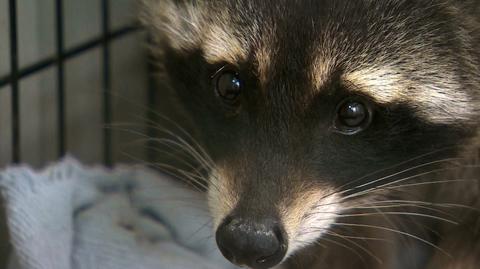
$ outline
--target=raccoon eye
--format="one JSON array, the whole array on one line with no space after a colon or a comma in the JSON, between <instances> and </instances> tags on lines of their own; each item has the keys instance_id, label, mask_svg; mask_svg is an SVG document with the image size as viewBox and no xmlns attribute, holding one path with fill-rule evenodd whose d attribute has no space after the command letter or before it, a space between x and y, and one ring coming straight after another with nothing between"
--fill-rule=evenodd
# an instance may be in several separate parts
<instances>
[{"instance_id":1,"label":"raccoon eye","mask_svg":"<svg viewBox=\"0 0 480 269\"><path fill-rule=\"evenodd\" d=\"M358 98L350 98L340 103L338 107L337 106L336 117L334 123L335 130L340 133L347 135L353 135L358 133L366 129L370 125L372 116L372 111L367 103L362 100Z\"/></svg>"},{"instance_id":2,"label":"raccoon eye","mask_svg":"<svg viewBox=\"0 0 480 269\"><path fill-rule=\"evenodd\" d=\"M228 103L234 103L241 93L243 88L243 82L240 77L238 73L230 70L220 70L214 77L215 81L215 85L218 96Z\"/></svg>"}]
</instances>

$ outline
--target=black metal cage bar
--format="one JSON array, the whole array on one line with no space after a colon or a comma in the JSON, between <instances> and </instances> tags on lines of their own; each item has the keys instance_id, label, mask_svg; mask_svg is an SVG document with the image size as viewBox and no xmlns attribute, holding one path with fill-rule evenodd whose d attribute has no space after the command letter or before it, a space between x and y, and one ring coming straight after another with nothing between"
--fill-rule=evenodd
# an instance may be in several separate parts
<instances>
[{"instance_id":1,"label":"black metal cage bar","mask_svg":"<svg viewBox=\"0 0 480 269\"><path fill-rule=\"evenodd\" d=\"M58 90L57 95L57 101L58 123L57 129L58 137L58 154L60 158L65 154L67 145L66 136L65 77L65 69L64 65L65 61L87 51L98 47L102 47L102 58L103 62L102 69L103 99L103 120L105 125L110 124L112 119L112 104L110 96L111 89L110 44L113 40L136 31L139 28L135 25L131 25L112 31L109 24L110 18L110 0L101 0L102 30L102 36L88 41L70 49L66 49L64 43L64 25L63 0L55 0L56 30L56 55L41 60L23 68L19 68L19 60L17 10L17 0L9 0L10 62L10 73L6 76L0 78L0 88L6 86L10 86L11 93L12 115L12 162L17 163L22 161L20 142L20 100L19 83L21 79L39 72L53 66L57 69L56 77ZM112 165L112 135L110 129L106 127L103 134L104 152L103 158L106 165Z\"/></svg>"},{"instance_id":2,"label":"black metal cage bar","mask_svg":"<svg viewBox=\"0 0 480 269\"><path fill-rule=\"evenodd\" d=\"M56 13L56 51L57 55L56 59L57 71L57 113L58 127L57 131L58 135L58 146L59 156L64 156L66 149L66 145L65 114L65 83L64 76L65 78L64 59L64 29L63 4L63 0L56 0L55 15Z\"/></svg>"},{"instance_id":3,"label":"black metal cage bar","mask_svg":"<svg viewBox=\"0 0 480 269\"><path fill-rule=\"evenodd\" d=\"M16 0L9 0L9 12L10 34L10 67L11 69L10 82L12 94L11 93L12 113L12 161L16 163L20 161L20 127L19 104L19 90L18 51L18 46L17 23L17 9Z\"/></svg>"},{"instance_id":4,"label":"black metal cage bar","mask_svg":"<svg viewBox=\"0 0 480 269\"><path fill-rule=\"evenodd\" d=\"M109 23L110 19L110 11L109 0L102 0L102 22L103 40L102 44L103 66L103 86L104 90L103 101L103 116L104 124L108 126L112 120L112 106L110 96L111 88L110 59L110 52L108 39L108 35L110 31ZM109 166L112 165L112 158L111 154L112 150L112 136L110 128L104 128L103 140L104 146L104 160L105 164Z\"/></svg>"}]
</instances>

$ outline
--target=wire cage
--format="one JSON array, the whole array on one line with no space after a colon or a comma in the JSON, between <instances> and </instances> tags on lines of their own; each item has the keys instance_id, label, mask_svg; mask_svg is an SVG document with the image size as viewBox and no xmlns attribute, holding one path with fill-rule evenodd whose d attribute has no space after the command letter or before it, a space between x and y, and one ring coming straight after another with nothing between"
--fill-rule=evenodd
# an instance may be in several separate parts
<instances>
[{"instance_id":1,"label":"wire cage","mask_svg":"<svg viewBox=\"0 0 480 269\"><path fill-rule=\"evenodd\" d=\"M120 94L118 88L129 88L130 93L126 93L125 99L130 99L131 91L136 93L135 102L151 106L153 90L148 74L148 63L142 40L143 35L135 22L134 0L88 0L84 1L66 0L0 0L0 168L13 163L25 163L38 166L62 157L68 152L85 162L111 164L116 161L115 145L120 143L115 138L111 128L104 128L114 121L123 121L122 116L115 115L125 113L123 108L119 109L115 96ZM31 87L31 80L48 72L49 82ZM29 57L29 48L40 39L44 41L39 42L35 57ZM93 127L88 127L91 118L95 118L97 124ZM34 99L45 99L37 107L28 102L41 102ZM97 62L93 65L81 59L88 55L89 61ZM83 124L76 124L74 120L82 117ZM96 81L98 85L93 87L86 82ZM41 93L32 93L34 87ZM148 117L148 112L143 111L144 117ZM33 125L44 125L34 129Z\"/></svg>"},{"instance_id":2,"label":"wire cage","mask_svg":"<svg viewBox=\"0 0 480 269\"><path fill-rule=\"evenodd\" d=\"M0 170L12 164L25 163L38 168L69 154L86 163L103 163L109 166L117 162L131 160L123 155L118 146L133 139L126 134L118 133L107 127L114 122L133 122L143 124L153 115L146 107L154 106L154 85L149 75L151 67L144 44L146 40L145 35L138 27L135 17L135 0L0 0ZM8 244L0 202L0 268L4 267ZM147 158L147 150L139 148L138 158ZM142 125L142 132L148 132L147 127ZM136 104L128 107L128 103Z\"/></svg>"}]
</instances>

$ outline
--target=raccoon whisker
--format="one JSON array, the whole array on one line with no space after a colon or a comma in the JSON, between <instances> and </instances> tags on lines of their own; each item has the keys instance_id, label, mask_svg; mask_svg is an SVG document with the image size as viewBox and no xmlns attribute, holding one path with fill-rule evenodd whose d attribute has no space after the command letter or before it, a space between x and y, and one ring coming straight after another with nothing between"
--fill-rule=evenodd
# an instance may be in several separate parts
<instances>
[{"instance_id":1,"label":"raccoon whisker","mask_svg":"<svg viewBox=\"0 0 480 269\"><path fill-rule=\"evenodd\" d=\"M197 170L198 168L187 162L188 161L181 158L182 157L175 155L182 152L188 153L190 157L192 157L196 160L195 156L193 156L192 155L187 148L186 150L181 144L180 146L176 144L171 143L167 143L164 141L159 141L159 138L154 138L146 137L148 138L144 138L138 139L128 143L127 146L131 146L136 144L145 144L145 142L157 142L162 145L166 147L171 151L162 150L155 146L144 146L142 145L142 148L154 151L158 153L161 153L170 157L174 157L177 161L181 161L183 164L187 165L187 163L190 168ZM204 167L203 163L199 161L199 166L200 164L203 168Z\"/></svg>"},{"instance_id":2,"label":"raccoon whisker","mask_svg":"<svg viewBox=\"0 0 480 269\"><path fill-rule=\"evenodd\" d=\"M192 141L194 143L193 147L197 147L200 152L198 153L201 155L211 164L213 165L214 161L212 160L210 156L197 140L193 137L185 130L175 123L170 120L180 131L186 135L188 139ZM150 120L146 121L152 123L156 130L163 132L172 136L182 140L184 144L186 144L190 145L191 144L181 137L175 134L171 131L161 126Z\"/></svg>"},{"instance_id":3,"label":"raccoon whisker","mask_svg":"<svg viewBox=\"0 0 480 269\"><path fill-rule=\"evenodd\" d=\"M164 115L155 111L156 110L149 109L150 111L151 112L155 114L155 116L159 117L171 124L184 134L185 136L193 142L195 146L199 148L199 149L205 157L207 157L210 162L214 163L207 152L206 151L201 145L192 135L176 122ZM155 128L155 126L160 129L156 129L161 131L164 130L169 130L164 127L163 127L156 122L150 119L142 117L138 117L148 123L152 124ZM172 134L170 131L169 132Z\"/></svg>"},{"instance_id":4,"label":"raccoon whisker","mask_svg":"<svg viewBox=\"0 0 480 269\"><path fill-rule=\"evenodd\" d=\"M412 207L424 209L431 210L442 213L444 213L444 212L437 209L432 208L415 204L401 203L398 203L390 205L370 206L366 206L367 204L347 208L343 208L347 210L356 209L372 209L379 208L377 209L388 208L395 208L408 207ZM388 201L383 202L385 203L376 203L379 204L386 204L390 202Z\"/></svg>"},{"instance_id":5,"label":"raccoon whisker","mask_svg":"<svg viewBox=\"0 0 480 269\"><path fill-rule=\"evenodd\" d=\"M144 137L144 140L139 139L135 142L152 141L157 142L163 144L167 146L173 146L169 148L175 149L172 147L175 146L187 153L198 161L208 169L210 169L211 165L206 162L199 153L195 151L190 148L186 148L181 144L175 141L169 139L163 138L153 138L142 132L130 129L122 128L116 128L116 130L118 130L126 132L143 137Z\"/></svg>"},{"instance_id":6,"label":"raccoon whisker","mask_svg":"<svg viewBox=\"0 0 480 269\"><path fill-rule=\"evenodd\" d=\"M194 171L194 172L190 174L198 178L202 181L206 183L208 183L215 187L216 187L214 183L209 180L209 178L205 177L198 170L202 168L207 170L207 171L211 168L204 166L208 164L206 164L199 161L199 165L200 163L201 167L195 167L191 164L185 161L182 162ZM197 156L191 156L195 158ZM167 147L170 145L166 144ZM176 145L175 143L174 145ZM157 151L159 151L158 149Z\"/></svg>"},{"instance_id":7,"label":"raccoon whisker","mask_svg":"<svg viewBox=\"0 0 480 269\"><path fill-rule=\"evenodd\" d=\"M443 168L439 169L436 169L429 171L402 178L397 180L380 185L367 190L358 192L344 197L342 200L346 200L374 192L384 190L386 186L387 187L398 183L428 175L440 172L443 172L450 171L458 169L459 168ZM369 183L368 182L365 186L361 186L347 190L346 190L341 193L344 193L352 191L356 189L357 188L362 188L366 186L371 184ZM380 179L383 180L398 175L398 173ZM404 172L399 172L399 173L403 173ZM370 182L373 183L375 182Z\"/></svg>"},{"instance_id":8,"label":"raccoon whisker","mask_svg":"<svg viewBox=\"0 0 480 269\"><path fill-rule=\"evenodd\" d=\"M373 209L392 208L411 207L423 209L428 210L442 214L443 214L449 217L454 217L454 216L442 210L438 209L434 207L447 208L461 208L476 211L480 211L479 209L473 207L460 204L444 203L433 203L421 201L407 200L382 200L384 201L379 201L356 205L357 206L343 208L344 210L363 209ZM329 212L318 212L321 213L331 213ZM371 205L380 205L378 206L369 206Z\"/></svg>"},{"instance_id":9,"label":"raccoon whisker","mask_svg":"<svg viewBox=\"0 0 480 269\"><path fill-rule=\"evenodd\" d=\"M192 157L193 157L207 168L210 169L214 166L206 160L199 152L192 147L188 143L182 144L170 139L162 138L156 138L151 140L152 141L160 143L170 144L185 149L185 152L190 153Z\"/></svg>"},{"instance_id":10,"label":"raccoon whisker","mask_svg":"<svg viewBox=\"0 0 480 269\"><path fill-rule=\"evenodd\" d=\"M173 137L177 139L184 144L189 147L191 147L190 143L185 140L181 137L175 134L169 130L163 127L154 121L147 118L136 116L143 121L150 124L144 125L146 124L122 123L116 123L105 125L103 126L107 127L112 127L126 125L142 127L149 127L158 131L160 131ZM176 123L164 116L157 113L154 114L166 120L174 125L178 129L187 136L187 138L191 140L200 152L194 151L198 153L198 155L202 157L202 160L209 163L211 168L213 161L207 153L199 143L184 129ZM147 135L140 132L126 129L118 129L124 131L128 131L132 133L137 135L146 136L149 138Z\"/></svg>"},{"instance_id":11,"label":"raccoon whisker","mask_svg":"<svg viewBox=\"0 0 480 269\"><path fill-rule=\"evenodd\" d=\"M207 187L207 186L205 182L205 178L200 175L192 173L176 167L172 165L169 165L164 163L148 162L143 162L149 165L151 165L158 168L170 169L173 171L177 172L186 177L187 177L196 183L202 186L203 187Z\"/></svg>"},{"instance_id":12,"label":"raccoon whisker","mask_svg":"<svg viewBox=\"0 0 480 269\"><path fill-rule=\"evenodd\" d=\"M360 236L355 236L351 235L347 236L348 235L342 235L343 237L356 240L361 240L365 242L371 241L382 242L389 243L393 244L394 243L390 240L383 238L372 237Z\"/></svg>"},{"instance_id":13,"label":"raccoon whisker","mask_svg":"<svg viewBox=\"0 0 480 269\"><path fill-rule=\"evenodd\" d=\"M152 137L144 132L139 131L135 129L128 129L125 127L145 127L156 128L156 127L149 125L136 124L128 123L112 123L114 124L109 124L109 126L104 128L109 128L114 130L117 131L121 131L128 132L135 135L143 137L143 139L138 139L131 142L127 143L127 145L134 144L142 142L150 142L155 140L156 139L163 138L161 137ZM165 132L165 134L170 135L169 133ZM178 139L176 136L172 136L173 138L177 138ZM122 128L119 127L124 127Z\"/></svg>"},{"instance_id":14,"label":"raccoon whisker","mask_svg":"<svg viewBox=\"0 0 480 269\"><path fill-rule=\"evenodd\" d=\"M325 231L326 234L340 238L352 244L360 249L369 255L374 259L380 264L383 264L383 260L382 260L377 256L372 253L374 252L372 252L363 246L351 239L331 231Z\"/></svg>"},{"instance_id":15,"label":"raccoon whisker","mask_svg":"<svg viewBox=\"0 0 480 269\"><path fill-rule=\"evenodd\" d=\"M393 243L392 241L387 239L381 238L369 237L355 236L351 236L341 235L346 238L359 240L366 241L377 241L389 243Z\"/></svg>"},{"instance_id":16,"label":"raccoon whisker","mask_svg":"<svg viewBox=\"0 0 480 269\"><path fill-rule=\"evenodd\" d=\"M382 209L389 209L410 207L423 209L442 214L453 219L455 217L450 214L444 211L433 207L435 206L440 207L463 207L463 205L447 204L436 204L418 201L400 200L383 200L385 201L369 202L371 203L360 204L350 207L344 207L343 210L352 210L373 209L377 210ZM405 212L401 213L399 211L394 211L392 212L385 212L389 215L394 215L395 212L399 212L397 215L405 215L418 216L429 217L425 214L410 212ZM325 212L315 211L304 216L307 217L317 214L333 214L330 212ZM378 213L364 213L358 216L373 215L378 215L382 213L380 212ZM337 214L337 216L355 216L353 215L341 214ZM440 218L442 217L432 215L430 218ZM454 222L450 220L441 218L443 220L449 222ZM472 209L477 209L473 208L469 208Z\"/></svg>"},{"instance_id":17,"label":"raccoon whisker","mask_svg":"<svg viewBox=\"0 0 480 269\"><path fill-rule=\"evenodd\" d=\"M366 265L367 263L365 259L361 254L361 253L354 248L349 246L345 244L332 239L324 238L326 237L322 237L318 239L321 240L322 240L339 246L345 248L353 253L360 258L362 262ZM316 241L315 244L317 243Z\"/></svg>"},{"instance_id":18,"label":"raccoon whisker","mask_svg":"<svg viewBox=\"0 0 480 269\"><path fill-rule=\"evenodd\" d=\"M461 204L447 203L434 203L422 201L408 200L386 200L382 201L379 201L370 203L370 204L393 203L397 203L406 202L409 204L416 204L430 206L434 206L446 208L461 208L468 209L476 211L480 211L480 210L474 207L469 206Z\"/></svg>"},{"instance_id":19,"label":"raccoon whisker","mask_svg":"<svg viewBox=\"0 0 480 269\"><path fill-rule=\"evenodd\" d=\"M339 193L341 194L353 191L357 189L363 188L377 183L391 178L413 170L426 167L430 165L443 163L448 162L452 162L456 160L460 160L463 158L448 158L446 159L438 160L418 165L405 169L399 172L397 172L369 182L349 189ZM407 177L405 178L381 185L381 188L387 184L393 184L424 175L431 174L437 172L447 171L459 168L443 168L441 169L436 169L426 172ZM374 187L374 189L378 187ZM358 192L361 193L363 192Z\"/></svg>"},{"instance_id":20,"label":"raccoon whisker","mask_svg":"<svg viewBox=\"0 0 480 269\"><path fill-rule=\"evenodd\" d=\"M204 192L208 190L208 186L204 184L204 183L193 177L189 176L189 172L184 171L171 165L159 163L148 162L140 159L127 153L123 153L133 159L142 163L145 165L149 165L150 166L155 167L168 174L169 175L180 178L184 182L190 185L200 192ZM180 176L171 171L170 171L166 169L170 169L186 177L192 181L189 181L184 179ZM201 189L193 183L195 183L199 185L199 186L203 188Z\"/></svg>"},{"instance_id":21,"label":"raccoon whisker","mask_svg":"<svg viewBox=\"0 0 480 269\"><path fill-rule=\"evenodd\" d=\"M325 236L321 236L317 241L313 242L308 242L301 240L295 239L294 242L306 245L311 245L309 244L317 245L323 248L328 249L327 245L321 243L320 241L324 241L341 247L346 249L350 251L358 257L363 262L361 263L367 264L365 259L360 252L353 248L345 244L332 239L326 238Z\"/></svg>"},{"instance_id":22,"label":"raccoon whisker","mask_svg":"<svg viewBox=\"0 0 480 269\"><path fill-rule=\"evenodd\" d=\"M342 207L343 210L362 209L388 208L405 207L412 207L425 209L436 212L441 213L448 216L452 216L447 213L434 207L449 208L463 208L478 211L480 211L476 208L460 204L446 203L434 203L422 201L408 200L394 200L390 199L388 200L374 201L370 201L366 203L359 203L354 206L350 207ZM332 212L327 212L315 211L315 209L321 208L325 206L334 205L340 205L346 201L341 200L340 202L336 202L325 204L321 204L312 208L313 212L305 215L305 217L308 217L318 213L328 214L332 214ZM381 205L379 206L371 206L373 205Z\"/></svg>"},{"instance_id":23,"label":"raccoon whisker","mask_svg":"<svg viewBox=\"0 0 480 269\"><path fill-rule=\"evenodd\" d=\"M199 171L202 169L207 169L200 164L198 165L200 166L195 166L191 163L184 159L179 157L172 153L165 150L162 150L154 147L144 146L143 148L154 151L154 152L164 154L164 155L173 157L174 159L178 161L182 164L186 166L188 168L192 170L192 173L200 177L202 177L203 176L201 172ZM208 183L208 179L206 178L205 179Z\"/></svg>"},{"instance_id":24,"label":"raccoon whisker","mask_svg":"<svg viewBox=\"0 0 480 269\"><path fill-rule=\"evenodd\" d=\"M208 190L208 186L199 180L193 177L188 175L188 172L182 171L178 169L175 169L176 172L181 174L180 175L176 174L178 178L181 178L182 180L183 181L190 185L200 192L204 192ZM151 164L153 163L149 164L152 165L155 167L160 169L165 168L169 168L174 169L170 167L172 166L161 164ZM182 179L183 178L181 176L186 177ZM198 184L199 188L198 186L194 184ZM189 180L184 180L187 179Z\"/></svg>"},{"instance_id":25,"label":"raccoon whisker","mask_svg":"<svg viewBox=\"0 0 480 269\"><path fill-rule=\"evenodd\" d=\"M202 169L207 172L210 168L205 166L205 164L198 160L197 160L196 156L194 156L189 152L183 148L179 147L180 148L175 148L174 145L162 142L161 144L168 148L168 149L172 151L171 153L153 146L145 148L155 151L156 153L160 153L165 154L169 156L175 157L176 160L181 160L182 163L186 165L197 173L200 173L199 170ZM199 165L200 166L195 166L180 156L174 155L176 154L183 153L181 152L189 154L187 155L191 157L197 162L195 163ZM176 150L179 149L179 151Z\"/></svg>"},{"instance_id":26,"label":"raccoon whisker","mask_svg":"<svg viewBox=\"0 0 480 269\"><path fill-rule=\"evenodd\" d=\"M109 125L104 125L104 128L107 129L111 129L115 131L120 131L131 134L141 137L149 139L154 139L146 134L137 130L127 128L123 127L117 127L121 125L117 125L117 126L114 124L107 124Z\"/></svg>"},{"instance_id":27,"label":"raccoon whisker","mask_svg":"<svg viewBox=\"0 0 480 269\"><path fill-rule=\"evenodd\" d=\"M188 179L195 183L199 185L203 188L203 192L204 191L208 189L208 185L204 183L205 181L206 180L202 177L199 177L193 174L177 168L175 168L174 167L170 165L161 164L157 164L154 166L159 167L174 168L175 170L176 171L187 178Z\"/></svg>"},{"instance_id":28,"label":"raccoon whisker","mask_svg":"<svg viewBox=\"0 0 480 269\"><path fill-rule=\"evenodd\" d=\"M365 241L378 241L390 243L394 243L392 241L384 238L369 237L359 236L346 235L342 234L337 234L340 235L346 238L360 240L367 242ZM326 234L329 230L328 228L318 227L314 227L309 231L303 232L298 235L300 236L312 234L315 234L319 232L326 232Z\"/></svg>"},{"instance_id":29,"label":"raccoon whisker","mask_svg":"<svg viewBox=\"0 0 480 269\"><path fill-rule=\"evenodd\" d=\"M438 169L415 175L404 178L388 183L375 187L371 189L351 194L342 198L340 202L343 202L347 200L368 194L371 192L377 192L382 190L381 188L390 184L395 184L401 181L406 181L406 180L415 178L432 173L443 171L447 171L457 169L459 168L444 168L442 169ZM439 160L433 162L426 163L409 168L388 176L383 177L375 181L377 182L380 180L384 180L389 178L415 169L422 168L426 166L443 162L447 161L451 161L457 159L462 159L460 158L451 158L447 159ZM336 194L341 194L339 195L349 192L361 187L355 187L341 191L340 191L343 187L343 185L331 193L324 196L324 198ZM364 184L365 187L368 184ZM370 182L369 184L374 182Z\"/></svg>"},{"instance_id":30,"label":"raccoon whisker","mask_svg":"<svg viewBox=\"0 0 480 269\"><path fill-rule=\"evenodd\" d=\"M369 255L376 261L380 264L383 264L383 261L377 256L372 252L365 247L361 245L353 240L344 236L331 231L325 231L325 235L326 234L340 238L352 244Z\"/></svg>"},{"instance_id":31,"label":"raccoon whisker","mask_svg":"<svg viewBox=\"0 0 480 269\"><path fill-rule=\"evenodd\" d=\"M417 213L411 212L406 212L392 211L388 212L382 211L383 212L369 213L348 214L339 214L336 218L352 217L373 216L382 215L386 215L411 216L422 217L443 221L451 224L458 225L458 222L456 222L452 220L440 217L428 214Z\"/></svg>"},{"instance_id":32,"label":"raccoon whisker","mask_svg":"<svg viewBox=\"0 0 480 269\"><path fill-rule=\"evenodd\" d=\"M421 217L433 219L442 221L455 225L459 225L457 224L459 223L449 219L434 215L421 213L412 212L398 211L381 211L377 212L359 213L347 214L339 213L341 214L335 214L335 219L342 218L358 217L371 216L377 216L381 215L386 216L392 215L390 216L406 216ZM321 214L326 212L314 212L309 215L312 216L317 214ZM322 219L317 219L322 221L326 220L330 220L333 218L326 218ZM353 207L349 209L362 209L364 208L357 208ZM373 207L371 208L367 208L370 209L380 209L378 208ZM384 208L388 208L390 207L386 207Z\"/></svg>"},{"instance_id":33,"label":"raccoon whisker","mask_svg":"<svg viewBox=\"0 0 480 269\"><path fill-rule=\"evenodd\" d=\"M364 208L369 209L375 208L390 207L402 207L404 206L420 208L434 210L439 211L433 206L441 206L445 207L444 204L421 201L401 199L393 200L395 199L388 199L384 200L370 201L353 205L355 206L348 207L344 207L344 209Z\"/></svg>"},{"instance_id":34,"label":"raccoon whisker","mask_svg":"<svg viewBox=\"0 0 480 269\"><path fill-rule=\"evenodd\" d=\"M372 225L361 224L345 223L336 222L331 225L338 226L342 226L361 227L368 228L387 231L395 233L406 236L419 241L432 247L441 252L450 258L452 258L452 256L447 252L443 249L432 243L427 240L415 235L405 232L399 230L393 229L387 227Z\"/></svg>"},{"instance_id":35,"label":"raccoon whisker","mask_svg":"<svg viewBox=\"0 0 480 269\"><path fill-rule=\"evenodd\" d=\"M382 210L378 208L374 208L375 211L381 215L390 226L391 228L392 226L394 230L399 230L397 231L403 230L399 228L397 224L393 221L392 220L388 215L385 214L384 215ZM400 240L407 241L405 238L401 237ZM417 223L416 221L415 223Z\"/></svg>"},{"instance_id":36,"label":"raccoon whisker","mask_svg":"<svg viewBox=\"0 0 480 269\"><path fill-rule=\"evenodd\" d=\"M315 242L314 244L324 248L326 249L328 247L326 245L319 242Z\"/></svg>"},{"instance_id":37,"label":"raccoon whisker","mask_svg":"<svg viewBox=\"0 0 480 269\"><path fill-rule=\"evenodd\" d=\"M359 206L347 208L345 208L346 210L359 209L376 209L395 208L401 208L410 207L423 209L431 211L445 215L453 218L454 217L450 214L449 214L444 211L431 207L423 206L415 204L401 203L397 204L390 205L372 206Z\"/></svg>"},{"instance_id":38,"label":"raccoon whisker","mask_svg":"<svg viewBox=\"0 0 480 269\"><path fill-rule=\"evenodd\" d=\"M338 187L337 190L331 193L325 195L323 198L326 198L332 195L339 193L339 191L349 186L374 175L391 169L395 168L399 166L409 164L407 163L413 162L432 155L435 154L445 151L451 150L456 148L459 146L449 146L447 147L441 148L412 158L398 163L372 172L360 177ZM354 188L349 188L349 190L353 189Z\"/></svg>"},{"instance_id":39,"label":"raccoon whisker","mask_svg":"<svg viewBox=\"0 0 480 269\"><path fill-rule=\"evenodd\" d=\"M195 146L199 148L205 156L209 158L209 162L210 160L213 164L213 161L209 156L205 150L195 138L184 129L176 123L169 119L165 117L166 118L163 118L171 123L184 134L185 134L186 137L193 142ZM158 129L156 130L162 131L169 130L157 123L151 120L145 120L150 123ZM169 133L171 133L170 130Z\"/></svg>"},{"instance_id":40,"label":"raccoon whisker","mask_svg":"<svg viewBox=\"0 0 480 269\"><path fill-rule=\"evenodd\" d=\"M461 168L465 169L466 168L480 168L480 166L478 165L457 165L457 167L452 168L448 168L436 169L422 173L421 173L411 176L403 178L381 185L379 186L381 187L389 185L393 185L404 181L409 179L423 176L429 174L439 172L444 172L453 171ZM434 183L437 182L443 183L442 182L463 181L471 181L480 180L480 178L475 178L477 179L455 179L439 181L430 181Z\"/></svg>"},{"instance_id":41,"label":"raccoon whisker","mask_svg":"<svg viewBox=\"0 0 480 269\"><path fill-rule=\"evenodd\" d=\"M327 246L326 245L319 242L318 241L318 240L314 242L308 242L303 240L295 239L292 241L295 243L299 243L304 245L308 245L312 244L320 246L323 248L327 248Z\"/></svg>"},{"instance_id":42,"label":"raccoon whisker","mask_svg":"<svg viewBox=\"0 0 480 269\"><path fill-rule=\"evenodd\" d=\"M385 187L385 189L392 190L402 188L414 187L427 185L442 184L452 183L467 182L479 181L480 179L480 178L476 179L467 179L447 180L433 181L427 182L413 183L409 184L399 185L397 186Z\"/></svg>"},{"instance_id":43,"label":"raccoon whisker","mask_svg":"<svg viewBox=\"0 0 480 269\"><path fill-rule=\"evenodd\" d=\"M207 222L202 225L196 230L191 234L190 235L185 237L185 238L189 238L191 239L201 231L206 228L208 227L210 228L212 226L213 222L212 218L211 220L210 218ZM188 240L190 239L185 239ZM207 237L206 239L208 239Z\"/></svg>"},{"instance_id":44,"label":"raccoon whisker","mask_svg":"<svg viewBox=\"0 0 480 269\"><path fill-rule=\"evenodd\" d=\"M156 147L152 146L141 146L142 149L145 149L153 151L157 153L161 153L165 156L171 157L175 160L186 166L200 176L201 175L199 171L199 169L204 168L201 163L200 165L199 163L200 167L195 166L191 163L172 152L160 149ZM149 139L138 139L140 140L133 141L128 144L134 144L139 143L143 144L145 141L149 141ZM170 148L173 149L169 145L165 145Z\"/></svg>"}]
</instances>

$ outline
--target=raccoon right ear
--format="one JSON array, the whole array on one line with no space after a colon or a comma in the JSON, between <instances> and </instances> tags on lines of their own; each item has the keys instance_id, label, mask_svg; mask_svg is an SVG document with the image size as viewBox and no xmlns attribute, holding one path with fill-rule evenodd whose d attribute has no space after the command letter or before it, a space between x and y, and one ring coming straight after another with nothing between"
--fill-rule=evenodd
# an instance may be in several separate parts
<instances>
[{"instance_id":1,"label":"raccoon right ear","mask_svg":"<svg viewBox=\"0 0 480 269\"><path fill-rule=\"evenodd\" d=\"M205 20L204 10L205 2L200 0L140 0L140 22L149 29L151 35L154 40L165 40L172 48L180 50L189 50L200 46L202 24Z\"/></svg>"}]
</instances>

